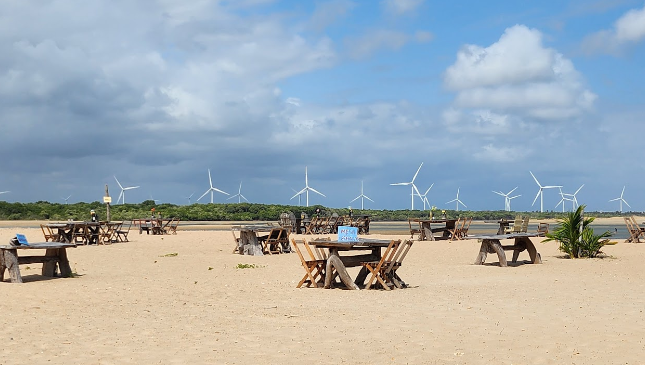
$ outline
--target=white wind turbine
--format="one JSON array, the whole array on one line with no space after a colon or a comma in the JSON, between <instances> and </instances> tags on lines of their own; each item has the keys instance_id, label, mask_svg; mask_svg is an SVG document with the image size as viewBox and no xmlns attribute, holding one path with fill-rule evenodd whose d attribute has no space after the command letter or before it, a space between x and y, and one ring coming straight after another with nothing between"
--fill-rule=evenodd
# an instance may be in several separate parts
<instances>
[{"instance_id":1,"label":"white wind turbine","mask_svg":"<svg viewBox=\"0 0 645 365\"><path fill-rule=\"evenodd\" d=\"M571 195L571 196L573 200L573 208L574 210L579 206L576 195L584 186L584 184L582 184L576 191L575 193Z\"/></svg>"},{"instance_id":2,"label":"white wind turbine","mask_svg":"<svg viewBox=\"0 0 645 365\"><path fill-rule=\"evenodd\" d=\"M221 190L214 187L213 187L210 169L208 169L209 181L209 188L203 195L199 197L196 201L200 200L210 192L210 202L212 205L213 201L213 196L215 191L219 192L226 195L231 195Z\"/></svg>"},{"instance_id":3,"label":"white wind turbine","mask_svg":"<svg viewBox=\"0 0 645 365\"><path fill-rule=\"evenodd\" d=\"M511 211L511 200L515 198L519 197L522 195L518 195L511 197L509 195L519 187L517 187L505 194L500 191L493 191L494 193L504 197L505 199L505 211Z\"/></svg>"},{"instance_id":4,"label":"white wind turbine","mask_svg":"<svg viewBox=\"0 0 645 365\"><path fill-rule=\"evenodd\" d=\"M127 187L124 188L120 183L116 177L115 175L114 177L121 190L120 194L117 200L117 205L120 199L121 201L122 199L122 204L125 204L125 191L134 189L139 188L139 186Z\"/></svg>"},{"instance_id":5,"label":"white wind turbine","mask_svg":"<svg viewBox=\"0 0 645 365\"><path fill-rule=\"evenodd\" d=\"M456 202L456 210L458 213L459 209L459 204L462 204L466 209L467 207L459 198L460 188L458 188L457 194L456 198L446 203L447 204L454 202Z\"/></svg>"},{"instance_id":6,"label":"white wind turbine","mask_svg":"<svg viewBox=\"0 0 645 365\"><path fill-rule=\"evenodd\" d=\"M359 199L360 197L361 201L361 210L365 209L364 208L364 199L367 199L373 202L375 202L364 194L363 185L363 181L361 181L361 194L351 201L349 202L351 203Z\"/></svg>"},{"instance_id":7,"label":"white wind turbine","mask_svg":"<svg viewBox=\"0 0 645 365\"><path fill-rule=\"evenodd\" d=\"M426 203L430 208L431 206L427 198L427 195L433 186L434 184L433 182L430 187L426 190L424 194L420 195L421 198L423 202L424 206L423 210L425 211L426 209Z\"/></svg>"},{"instance_id":8,"label":"white wind turbine","mask_svg":"<svg viewBox=\"0 0 645 365\"><path fill-rule=\"evenodd\" d=\"M68 204L68 201L71 196L71 193L67 198L61 197L62 200L64 200L66 205Z\"/></svg>"},{"instance_id":9,"label":"white wind turbine","mask_svg":"<svg viewBox=\"0 0 645 365\"><path fill-rule=\"evenodd\" d=\"M563 186L542 186L537 179L532 173L530 170L531 177L532 176L539 187L539 190L532 204L532 206L534 205L537 200L538 197L540 197L541 204L540 205L540 212L543 212L543 190L546 189L556 188L560 188Z\"/></svg>"},{"instance_id":10,"label":"white wind turbine","mask_svg":"<svg viewBox=\"0 0 645 365\"><path fill-rule=\"evenodd\" d=\"M415 190L417 196L422 196L414 183L414 182L423 164L423 162L422 162L417 171L410 182L397 183L393 183L389 185L396 186L402 186L411 185L411 210L414 210L414 202Z\"/></svg>"},{"instance_id":11,"label":"white wind turbine","mask_svg":"<svg viewBox=\"0 0 645 365\"><path fill-rule=\"evenodd\" d=\"M571 201L573 206L574 203L575 205L575 202L573 198L570 198L574 195L572 194L567 194L563 193L561 188L559 188L560 196L561 194L561 199L555 207L557 208L561 203L562 205L562 211L564 214L565 210L565 202L567 201Z\"/></svg>"},{"instance_id":12,"label":"white wind turbine","mask_svg":"<svg viewBox=\"0 0 645 365\"><path fill-rule=\"evenodd\" d=\"M298 199L298 206L301 206L301 197L302 193L295 190L296 189L291 188L291 190L292 190L297 194L290 199L290 200L294 199L297 195Z\"/></svg>"},{"instance_id":13,"label":"white wind turbine","mask_svg":"<svg viewBox=\"0 0 645 365\"><path fill-rule=\"evenodd\" d=\"M324 197L327 197L313 188L311 188L308 184L308 175L307 166L305 169L305 187L294 195L291 199L292 199L301 194L305 193L306 195L306 205L308 208L309 204L309 191L315 192L316 193Z\"/></svg>"},{"instance_id":14,"label":"white wind turbine","mask_svg":"<svg viewBox=\"0 0 645 365\"><path fill-rule=\"evenodd\" d=\"M631 206L625 201L623 197L625 189L625 186L624 186L622 191L620 197L610 200L609 201L609 202L616 201L620 201L620 211L622 214L623 210L623 202L629 207L631 208Z\"/></svg>"},{"instance_id":15,"label":"white wind turbine","mask_svg":"<svg viewBox=\"0 0 645 365\"><path fill-rule=\"evenodd\" d=\"M191 193L188 197L184 197L188 199L188 204L191 205L191 198L193 197L194 193L195 192Z\"/></svg>"},{"instance_id":16,"label":"white wind turbine","mask_svg":"<svg viewBox=\"0 0 645 365\"><path fill-rule=\"evenodd\" d=\"M238 197L238 203L241 203L241 199L243 199L248 202L249 202L241 193L242 182L241 180L238 192L238 194L232 196L227 199L227 200L231 199L235 197Z\"/></svg>"}]
</instances>

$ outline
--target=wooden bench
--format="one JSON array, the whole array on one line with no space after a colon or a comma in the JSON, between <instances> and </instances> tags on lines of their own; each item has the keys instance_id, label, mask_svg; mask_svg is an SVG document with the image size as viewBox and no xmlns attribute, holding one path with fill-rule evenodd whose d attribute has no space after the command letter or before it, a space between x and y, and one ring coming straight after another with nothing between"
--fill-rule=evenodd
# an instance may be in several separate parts
<instances>
[{"instance_id":1,"label":"wooden bench","mask_svg":"<svg viewBox=\"0 0 645 365\"><path fill-rule=\"evenodd\" d=\"M470 239L480 239L482 242L479 253L475 261L475 265L483 265L486 259L488 253L496 253L498 257L500 267L508 267L505 250L513 250L513 257L512 262L516 262L519 255L522 251L528 251L531 263L536 264L542 264L541 258L530 238L539 236L539 233L511 233L513 234L495 235L477 235L467 237ZM503 239L514 239L514 245L502 245L500 241Z\"/></svg>"},{"instance_id":2,"label":"wooden bench","mask_svg":"<svg viewBox=\"0 0 645 365\"><path fill-rule=\"evenodd\" d=\"M61 277L69 277L72 273L66 253L66 248L72 247L76 247L76 244L71 244L51 242L44 243L34 243L27 245L14 246L8 245L0 246L0 281L4 281L4 273L6 268L9 272L12 283L23 283L19 268L19 265L25 264L42 263L42 275L48 277L54 277L57 265L58 265ZM18 251L29 250L35 249L46 249L45 256L18 256Z\"/></svg>"}]
</instances>

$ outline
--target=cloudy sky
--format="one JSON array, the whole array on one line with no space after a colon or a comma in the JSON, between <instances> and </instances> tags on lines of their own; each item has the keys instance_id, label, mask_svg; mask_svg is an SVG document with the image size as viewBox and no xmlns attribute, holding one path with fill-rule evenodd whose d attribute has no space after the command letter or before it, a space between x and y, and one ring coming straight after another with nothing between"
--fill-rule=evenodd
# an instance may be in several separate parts
<instances>
[{"instance_id":1,"label":"cloudy sky","mask_svg":"<svg viewBox=\"0 0 645 365\"><path fill-rule=\"evenodd\" d=\"M294 191L304 188L306 167L310 185L327 196L310 193L310 203L334 207L361 207L357 197L363 180L366 209L410 209L410 188L389 184L410 181L423 162L415 182L422 194L434 183L426 198L439 208L450 208L459 187L461 200L472 210L504 209L504 199L491 190L507 192L516 187L513 210L539 210L539 200L532 206L538 188L529 170L545 185L562 185L564 193L572 193L584 184L576 198L593 210L618 210L616 199L626 185L624 197L633 210L645 211L643 143L645 139L645 3L641 0L500 1L360 0L303 1L239 0L232 1L116 0L87 2L56 0L35 2L11 0L0 2L0 192L0 199L12 202L53 201L100 201L107 183L114 198L120 194L115 175L123 186L141 186L127 192L127 203L151 199L178 204L193 202L209 188L208 168L215 187L234 195L242 181L242 194L253 203L299 204ZM560 199L555 189L544 193L544 210L553 210ZM214 202L225 202L229 196L217 193ZM424 207L417 197L415 208Z\"/></svg>"}]
</instances>

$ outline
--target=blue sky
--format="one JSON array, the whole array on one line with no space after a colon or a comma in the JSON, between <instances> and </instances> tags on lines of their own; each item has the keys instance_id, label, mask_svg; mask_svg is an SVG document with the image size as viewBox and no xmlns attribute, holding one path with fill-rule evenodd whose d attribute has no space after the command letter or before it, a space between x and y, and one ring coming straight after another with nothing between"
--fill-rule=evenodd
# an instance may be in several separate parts
<instances>
[{"instance_id":1,"label":"blue sky","mask_svg":"<svg viewBox=\"0 0 645 365\"><path fill-rule=\"evenodd\" d=\"M81 4L65 0L40 3L9 1L0 3L0 156L0 196L5 201L75 201L100 201L106 183L114 197L120 192L114 176L125 186L141 186L126 193L128 203L151 199L178 204L194 201L208 189L208 168L215 187L234 195L242 181L242 194L254 203L298 204L293 192L303 188L306 166L310 185L327 196L310 195L310 203L346 208L364 185L367 209L410 209L410 188L389 184L409 181L423 161L415 183L422 193L434 183L427 197L431 205L449 209L459 187L461 200L473 210L504 209L504 199L491 191L517 188L512 209L539 210L539 200L532 206L538 187L528 171L532 171L543 185L562 185L564 193L572 193L584 184L576 199L591 210L618 210L617 198L625 185L624 197L634 211L645 211L645 197L639 190L645 170L640 151L645 133L645 67L645 1L481 1L443 2L418 0L334 1L97 1ZM544 194L544 210L553 210L561 198L556 189ZM237 201L217 193L214 202ZM418 197L414 208L423 207Z\"/></svg>"}]
</instances>

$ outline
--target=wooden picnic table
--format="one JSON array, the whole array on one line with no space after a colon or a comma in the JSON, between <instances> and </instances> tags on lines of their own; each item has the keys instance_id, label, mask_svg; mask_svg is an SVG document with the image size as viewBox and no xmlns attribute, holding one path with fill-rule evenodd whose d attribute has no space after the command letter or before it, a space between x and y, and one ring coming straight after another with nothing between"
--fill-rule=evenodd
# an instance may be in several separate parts
<instances>
[{"instance_id":1,"label":"wooden picnic table","mask_svg":"<svg viewBox=\"0 0 645 365\"><path fill-rule=\"evenodd\" d=\"M512 262L516 262L520 252L525 250L528 251L531 263L536 264L542 264L541 258L530 238L540 236L540 233L510 233L512 234L492 235L480 235L468 236L469 239L480 239L482 243L474 265L483 265L486 259L488 253L496 253L498 257L500 266L503 267L508 267L505 250L513 250L513 255ZM514 245L502 245L500 241L504 239L514 239Z\"/></svg>"},{"instance_id":2,"label":"wooden picnic table","mask_svg":"<svg viewBox=\"0 0 645 365\"><path fill-rule=\"evenodd\" d=\"M52 240L63 243L86 244L110 243L116 241L116 232L124 222L109 222L105 221L97 222L73 221L67 222L51 223L43 225L43 231L46 241Z\"/></svg>"},{"instance_id":3,"label":"wooden picnic table","mask_svg":"<svg viewBox=\"0 0 645 365\"><path fill-rule=\"evenodd\" d=\"M47 242L43 243L32 243L28 245L22 245L18 246L6 245L0 246L0 281L4 281L4 273L6 268L9 272L12 283L22 283L23 281L20 273L19 266L23 264L42 263L42 275L48 277L54 277L58 265L61 277L69 277L72 273L66 253L66 248L76 247L76 244L70 244L54 242ZM18 251L29 250L35 249L46 249L45 256L18 256Z\"/></svg>"},{"instance_id":4,"label":"wooden picnic table","mask_svg":"<svg viewBox=\"0 0 645 365\"><path fill-rule=\"evenodd\" d=\"M419 226L419 241L429 240L434 241L440 239L450 239L450 231L455 229L455 224L457 221L457 219L435 219L413 218L412 221L414 222L418 222ZM441 233L441 235L436 238L435 233ZM435 228L431 227L435 224Z\"/></svg>"},{"instance_id":5,"label":"wooden picnic table","mask_svg":"<svg viewBox=\"0 0 645 365\"><path fill-rule=\"evenodd\" d=\"M498 232L497 230L497 235L504 235L507 229L513 222L512 220L502 219L497 222L499 225Z\"/></svg>"},{"instance_id":6,"label":"wooden picnic table","mask_svg":"<svg viewBox=\"0 0 645 365\"><path fill-rule=\"evenodd\" d=\"M330 288L334 277L333 269L335 269L338 275L347 288L354 290L359 289L359 285L363 284L369 272L364 266L361 270L353 282L346 269L348 267L361 266L361 262L374 261L379 261L381 258L381 249L388 246L391 242L390 240L364 239L360 239L355 242L342 242L335 240L311 240L310 244L320 248L327 248L329 252L326 265L325 273L325 281L324 288ZM339 251L370 251L370 254L355 254L351 256L340 256Z\"/></svg>"}]
</instances>

